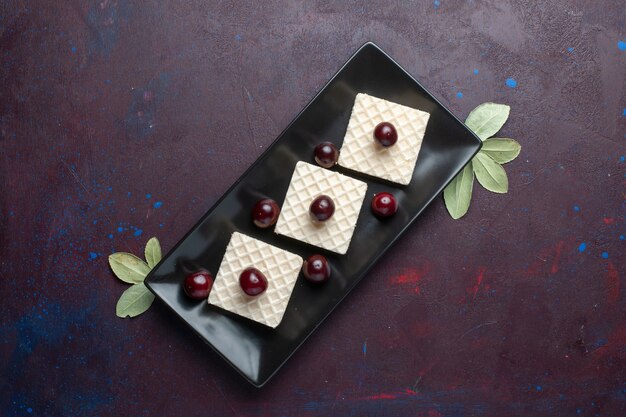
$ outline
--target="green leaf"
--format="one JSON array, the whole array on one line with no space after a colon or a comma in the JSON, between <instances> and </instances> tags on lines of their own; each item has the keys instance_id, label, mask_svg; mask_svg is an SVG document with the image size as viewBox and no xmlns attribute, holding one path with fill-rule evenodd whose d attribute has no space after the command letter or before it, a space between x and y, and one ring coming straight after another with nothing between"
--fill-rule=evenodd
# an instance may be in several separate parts
<instances>
[{"instance_id":1,"label":"green leaf","mask_svg":"<svg viewBox=\"0 0 626 417\"><path fill-rule=\"evenodd\" d=\"M144 261L132 254L123 252L118 252L109 256L109 263L116 276L121 280L128 283L135 284L143 282L146 276L150 271L150 269Z\"/></svg>"},{"instance_id":2,"label":"green leaf","mask_svg":"<svg viewBox=\"0 0 626 417\"><path fill-rule=\"evenodd\" d=\"M121 296L116 305L116 315L121 318L130 317L134 317L146 311L151 305L155 297L153 293L142 283L136 284L127 289Z\"/></svg>"},{"instance_id":3,"label":"green leaf","mask_svg":"<svg viewBox=\"0 0 626 417\"><path fill-rule=\"evenodd\" d=\"M472 161L472 166L478 182L485 188L490 191L497 193L506 193L508 190L508 179L505 171L503 167L497 163L487 155L479 152Z\"/></svg>"},{"instance_id":4,"label":"green leaf","mask_svg":"<svg viewBox=\"0 0 626 417\"><path fill-rule=\"evenodd\" d=\"M467 213L470 204L472 193L474 177L474 174L472 170L471 163L469 163L464 168L452 181L444 190L444 199L446 207L453 219L458 219Z\"/></svg>"},{"instance_id":5,"label":"green leaf","mask_svg":"<svg viewBox=\"0 0 626 417\"><path fill-rule=\"evenodd\" d=\"M497 133L509 117L510 107L506 105L488 102L480 105L471 111L466 120L465 124L483 141Z\"/></svg>"},{"instance_id":6,"label":"green leaf","mask_svg":"<svg viewBox=\"0 0 626 417\"><path fill-rule=\"evenodd\" d=\"M160 244L156 237L152 237L147 243L145 249L145 257L148 265L150 269L154 268L162 258L162 254Z\"/></svg>"},{"instance_id":7,"label":"green leaf","mask_svg":"<svg viewBox=\"0 0 626 417\"><path fill-rule=\"evenodd\" d=\"M491 157L496 162L500 164L508 163L517 157L521 150L521 145L515 140L507 138L492 138L484 141L480 152L484 153Z\"/></svg>"}]
</instances>

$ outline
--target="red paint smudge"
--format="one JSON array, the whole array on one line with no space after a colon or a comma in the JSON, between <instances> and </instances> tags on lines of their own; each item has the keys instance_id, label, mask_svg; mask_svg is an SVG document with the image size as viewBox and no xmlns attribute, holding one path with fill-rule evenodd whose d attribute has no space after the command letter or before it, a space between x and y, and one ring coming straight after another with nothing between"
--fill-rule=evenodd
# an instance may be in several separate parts
<instances>
[{"instance_id":1,"label":"red paint smudge","mask_svg":"<svg viewBox=\"0 0 626 417\"><path fill-rule=\"evenodd\" d=\"M558 272L559 268L559 264L561 256L561 254L563 246L564 241L559 241L555 248L556 252L551 269L551 273L555 273Z\"/></svg>"},{"instance_id":2,"label":"red paint smudge","mask_svg":"<svg viewBox=\"0 0 626 417\"><path fill-rule=\"evenodd\" d=\"M410 389L406 389L402 392L388 393L382 393L374 394L369 396L358 398L358 400L390 400L397 399L403 397L412 396L418 393Z\"/></svg>"},{"instance_id":3,"label":"red paint smudge","mask_svg":"<svg viewBox=\"0 0 626 417\"><path fill-rule=\"evenodd\" d=\"M529 269L528 271L529 275L543 275L543 270L548 258L552 253L552 247L543 247L535 257L535 261Z\"/></svg>"},{"instance_id":4,"label":"red paint smudge","mask_svg":"<svg viewBox=\"0 0 626 417\"><path fill-rule=\"evenodd\" d=\"M435 365L439 364L439 359L435 359L427 362L424 366L418 373L418 377L422 377L424 376L433 369Z\"/></svg>"},{"instance_id":5,"label":"red paint smudge","mask_svg":"<svg viewBox=\"0 0 626 417\"><path fill-rule=\"evenodd\" d=\"M489 339L485 337L481 337L471 341L471 346L473 349L477 349L479 350L488 347L490 344L490 339Z\"/></svg>"},{"instance_id":6,"label":"red paint smudge","mask_svg":"<svg viewBox=\"0 0 626 417\"><path fill-rule=\"evenodd\" d=\"M612 304L617 302L619 298L620 292L620 282L618 273L617 269L611 261L608 261L607 268L608 269L607 284L609 292L607 301Z\"/></svg>"},{"instance_id":7,"label":"red paint smudge","mask_svg":"<svg viewBox=\"0 0 626 417\"><path fill-rule=\"evenodd\" d=\"M377 394L365 397L364 399L369 400L373 400L392 399L396 399L398 395L394 394L380 393L381 394Z\"/></svg>"},{"instance_id":8,"label":"red paint smudge","mask_svg":"<svg viewBox=\"0 0 626 417\"><path fill-rule=\"evenodd\" d=\"M404 273L392 278L391 281L394 284L403 284L418 283L423 277L418 271L414 270L409 270Z\"/></svg>"},{"instance_id":9,"label":"red paint smudge","mask_svg":"<svg viewBox=\"0 0 626 417\"><path fill-rule=\"evenodd\" d=\"M613 218L603 218L603 221L605 225L610 225L614 223L615 221L615 219Z\"/></svg>"},{"instance_id":10,"label":"red paint smudge","mask_svg":"<svg viewBox=\"0 0 626 417\"><path fill-rule=\"evenodd\" d=\"M430 266L428 264L414 269L408 269L396 276L390 277L390 285L399 285L406 286L412 289L415 294L420 295L421 293L421 289L420 285L423 279L430 270Z\"/></svg>"},{"instance_id":11,"label":"red paint smudge","mask_svg":"<svg viewBox=\"0 0 626 417\"><path fill-rule=\"evenodd\" d=\"M422 322L415 322L411 327L411 334L412 334L418 337L425 337L429 335L432 331L432 327L428 323Z\"/></svg>"},{"instance_id":12,"label":"red paint smudge","mask_svg":"<svg viewBox=\"0 0 626 417\"><path fill-rule=\"evenodd\" d=\"M480 267L478 274L476 278L476 282L475 284L469 291L473 296L473 298L475 298L477 294L481 284L484 278L485 271L485 267Z\"/></svg>"},{"instance_id":13,"label":"red paint smudge","mask_svg":"<svg viewBox=\"0 0 626 417\"><path fill-rule=\"evenodd\" d=\"M616 346L622 346L626 345L626 326L620 326L611 334L610 334L608 338L609 340L609 345Z\"/></svg>"},{"instance_id":14,"label":"red paint smudge","mask_svg":"<svg viewBox=\"0 0 626 417\"><path fill-rule=\"evenodd\" d=\"M531 277L545 277L548 272L553 274L559 271L562 259L573 246L573 239L570 238L558 241L554 246L544 247L534 256L535 259L526 271L526 276Z\"/></svg>"}]
</instances>

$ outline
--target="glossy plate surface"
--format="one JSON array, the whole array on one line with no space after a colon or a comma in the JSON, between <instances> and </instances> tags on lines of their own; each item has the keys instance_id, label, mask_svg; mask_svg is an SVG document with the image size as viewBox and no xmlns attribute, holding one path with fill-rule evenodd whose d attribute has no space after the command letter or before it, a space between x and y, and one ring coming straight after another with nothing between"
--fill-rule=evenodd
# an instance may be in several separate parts
<instances>
[{"instance_id":1,"label":"glossy plate surface","mask_svg":"<svg viewBox=\"0 0 626 417\"><path fill-rule=\"evenodd\" d=\"M276 140L170 252L146 279L147 286L201 337L253 385L262 386L285 362L358 282L393 243L466 164L481 147L480 140L406 72L376 45L368 43L360 48ZM251 208L258 199L269 197L282 204L296 163L300 160L313 163L313 149L321 141L332 141L340 148L355 97L359 91L431 113L431 115L412 180L408 186L398 186L338 168L332 168L368 183L368 190L347 255L337 255L273 233L273 229L259 229L251 222ZM235 230L304 257L314 253L324 253L333 267L332 279L322 286L312 286L300 275L281 324L275 329L227 313L204 302L195 302L185 296L181 285L187 273L204 267L216 275L230 237ZM392 191L397 197L399 209L394 217L381 221L372 215L369 206L372 196L380 191Z\"/></svg>"}]
</instances>

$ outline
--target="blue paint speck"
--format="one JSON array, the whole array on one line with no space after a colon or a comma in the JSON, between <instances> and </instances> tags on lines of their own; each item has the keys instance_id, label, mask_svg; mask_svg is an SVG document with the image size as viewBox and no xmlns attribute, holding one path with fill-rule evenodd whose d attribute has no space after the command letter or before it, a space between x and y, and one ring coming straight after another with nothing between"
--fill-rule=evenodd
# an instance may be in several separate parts
<instances>
[{"instance_id":1,"label":"blue paint speck","mask_svg":"<svg viewBox=\"0 0 626 417\"><path fill-rule=\"evenodd\" d=\"M94 225L97 224L97 220L94 220L93 223Z\"/></svg>"},{"instance_id":2,"label":"blue paint speck","mask_svg":"<svg viewBox=\"0 0 626 417\"><path fill-rule=\"evenodd\" d=\"M26 411L30 414L33 412L33 409L29 407Z\"/></svg>"},{"instance_id":3,"label":"blue paint speck","mask_svg":"<svg viewBox=\"0 0 626 417\"><path fill-rule=\"evenodd\" d=\"M123 230L123 229L121 226L117 228L117 231L121 233Z\"/></svg>"},{"instance_id":4,"label":"blue paint speck","mask_svg":"<svg viewBox=\"0 0 626 417\"><path fill-rule=\"evenodd\" d=\"M585 242L582 242L579 246L578 250L580 251L578 252L582 252L581 253L585 251L587 246Z\"/></svg>"},{"instance_id":5,"label":"blue paint speck","mask_svg":"<svg viewBox=\"0 0 626 417\"><path fill-rule=\"evenodd\" d=\"M112 187L108 186L110 187L107 187L107 191L112 191Z\"/></svg>"},{"instance_id":6,"label":"blue paint speck","mask_svg":"<svg viewBox=\"0 0 626 417\"><path fill-rule=\"evenodd\" d=\"M580 409L578 409L576 410L577 414L581 414L582 412L582 410Z\"/></svg>"},{"instance_id":7,"label":"blue paint speck","mask_svg":"<svg viewBox=\"0 0 626 417\"><path fill-rule=\"evenodd\" d=\"M620 156L619 160L621 161L619 162L624 162L626 158L624 157L626 156ZM625 110L626 112L626 109Z\"/></svg>"},{"instance_id":8,"label":"blue paint speck","mask_svg":"<svg viewBox=\"0 0 626 417\"><path fill-rule=\"evenodd\" d=\"M146 199L150 199L152 197L151 194L146 194Z\"/></svg>"},{"instance_id":9,"label":"blue paint speck","mask_svg":"<svg viewBox=\"0 0 626 417\"><path fill-rule=\"evenodd\" d=\"M158 227L163 228L164 226L164 224L162 223L158 225L160 226Z\"/></svg>"},{"instance_id":10,"label":"blue paint speck","mask_svg":"<svg viewBox=\"0 0 626 417\"><path fill-rule=\"evenodd\" d=\"M114 238L113 237L113 234L109 234L108 237L110 239Z\"/></svg>"},{"instance_id":11,"label":"blue paint speck","mask_svg":"<svg viewBox=\"0 0 626 417\"><path fill-rule=\"evenodd\" d=\"M155 208L160 208L163 204L162 202L158 201L159 202L155 202L153 206Z\"/></svg>"},{"instance_id":12,"label":"blue paint speck","mask_svg":"<svg viewBox=\"0 0 626 417\"><path fill-rule=\"evenodd\" d=\"M620 240L625 240L626 239L624 235L620 235L619 239L620 237Z\"/></svg>"},{"instance_id":13,"label":"blue paint speck","mask_svg":"<svg viewBox=\"0 0 626 417\"><path fill-rule=\"evenodd\" d=\"M90 252L89 255L89 260L93 260L97 258L98 256L98 254L94 252Z\"/></svg>"},{"instance_id":14,"label":"blue paint speck","mask_svg":"<svg viewBox=\"0 0 626 417\"><path fill-rule=\"evenodd\" d=\"M567 48L568 53L569 52L573 52L574 48L572 47L568 47L570 48Z\"/></svg>"},{"instance_id":15,"label":"blue paint speck","mask_svg":"<svg viewBox=\"0 0 626 417\"><path fill-rule=\"evenodd\" d=\"M601 257L604 259L608 259L609 257L609 256L608 252L604 251L606 252L602 252Z\"/></svg>"},{"instance_id":16,"label":"blue paint speck","mask_svg":"<svg viewBox=\"0 0 626 417\"><path fill-rule=\"evenodd\" d=\"M137 229L134 233L133 235L135 236L139 236L144 232L141 229Z\"/></svg>"},{"instance_id":17,"label":"blue paint speck","mask_svg":"<svg viewBox=\"0 0 626 417\"><path fill-rule=\"evenodd\" d=\"M459 91L459 92L456 93L456 97L459 98L463 98L463 93Z\"/></svg>"},{"instance_id":18,"label":"blue paint speck","mask_svg":"<svg viewBox=\"0 0 626 417\"><path fill-rule=\"evenodd\" d=\"M71 47L71 52L74 53L78 52L77 51L77 48L74 46Z\"/></svg>"},{"instance_id":19,"label":"blue paint speck","mask_svg":"<svg viewBox=\"0 0 626 417\"><path fill-rule=\"evenodd\" d=\"M132 193L129 191L127 192L127 196L131 196Z\"/></svg>"},{"instance_id":20,"label":"blue paint speck","mask_svg":"<svg viewBox=\"0 0 626 417\"><path fill-rule=\"evenodd\" d=\"M474 69L473 71L474 75L478 75L479 74L479 70L478 69Z\"/></svg>"},{"instance_id":21,"label":"blue paint speck","mask_svg":"<svg viewBox=\"0 0 626 417\"><path fill-rule=\"evenodd\" d=\"M107 79L103 82L108 85L112 84L112 80L108 79Z\"/></svg>"},{"instance_id":22,"label":"blue paint speck","mask_svg":"<svg viewBox=\"0 0 626 417\"><path fill-rule=\"evenodd\" d=\"M538 392L542 391L542 387L541 385L537 385L536 387L536 391Z\"/></svg>"},{"instance_id":23,"label":"blue paint speck","mask_svg":"<svg viewBox=\"0 0 626 417\"><path fill-rule=\"evenodd\" d=\"M236 34L235 36L235 40L238 41L242 41L242 35L240 34Z\"/></svg>"},{"instance_id":24,"label":"blue paint speck","mask_svg":"<svg viewBox=\"0 0 626 417\"><path fill-rule=\"evenodd\" d=\"M364 355L366 354L367 348L367 343L366 340L363 344L362 350Z\"/></svg>"},{"instance_id":25,"label":"blue paint speck","mask_svg":"<svg viewBox=\"0 0 626 417\"><path fill-rule=\"evenodd\" d=\"M512 78L508 78L505 83L506 83L507 86L511 88L516 88L517 86L517 82L516 80Z\"/></svg>"},{"instance_id":26,"label":"blue paint speck","mask_svg":"<svg viewBox=\"0 0 626 417\"><path fill-rule=\"evenodd\" d=\"M626 116L626 108L624 108L623 111L622 115L625 116Z\"/></svg>"},{"instance_id":27,"label":"blue paint speck","mask_svg":"<svg viewBox=\"0 0 626 417\"><path fill-rule=\"evenodd\" d=\"M437 8L440 6L441 2L438 0L434 0L434 7Z\"/></svg>"},{"instance_id":28,"label":"blue paint speck","mask_svg":"<svg viewBox=\"0 0 626 417\"><path fill-rule=\"evenodd\" d=\"M623 51L626 50L626 42L622 40L621 40L617 42L617 44L618 48Z\"/></svg>"},{"instance_id":29,"label":"blue paint speck","mask_svg":"<svg viewBox=\"0 0 626 417\"><path fill-rule=\"evenodd\" d=\"M575 212L579 212L580 211L580 207L578 206L574 206L573 209Z\"/></svg>"}]
</instances>

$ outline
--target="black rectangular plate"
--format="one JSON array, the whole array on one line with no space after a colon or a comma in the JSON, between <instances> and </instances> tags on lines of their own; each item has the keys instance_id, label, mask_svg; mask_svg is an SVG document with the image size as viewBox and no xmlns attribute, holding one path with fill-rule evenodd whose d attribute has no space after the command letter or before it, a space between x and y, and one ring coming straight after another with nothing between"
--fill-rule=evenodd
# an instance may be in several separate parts
<instances>
[{"instance_id":1,"label":"black rectangular plate","mask_svg":"<svg viewBox=\"0 0 626 417\"><path fill-rule=\"evenodd\" d=\"M147 286L192 328L202 338L252 384L260 387L275 373L340 302L428 205L471 159L480 148L481 142L471 131L374 43L367 43L359 49L274 142L159 264L146 279ZM295 164L300 160L313 163L312 154L314 146L324 140L332 141L340 148L356 94L361 92L421 110L431 114L412 180L408 186L398 186L337 168L333 169L368 182L368 190L347 255L337 255L273 233L273 229L258 229L251 221L251 207L259 198L269 197L281 204L284 199ZM314 287L299 277L282 322L275 330L244 318L236 316L202 302L191 301L184 294L181 283L188 272L203 267L216 274L230 237L235 230L304 257L320 252L326 255L333 268L331 280L322 286ZM374 217L367 206L374 194L383 190L392 191L400 204L397 214L383 222Z\"/></svg>"}]
</instances>

